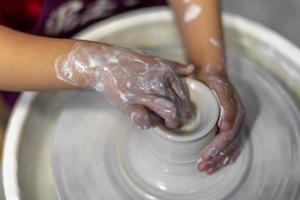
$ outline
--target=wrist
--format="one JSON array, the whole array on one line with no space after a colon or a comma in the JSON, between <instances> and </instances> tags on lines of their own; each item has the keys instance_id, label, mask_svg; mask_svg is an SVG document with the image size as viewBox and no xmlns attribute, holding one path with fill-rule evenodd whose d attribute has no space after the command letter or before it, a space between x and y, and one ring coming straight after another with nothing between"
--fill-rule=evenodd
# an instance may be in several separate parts
<instances>
[{"instance_id":1,"label":"wrist","mask_svg":"<svg viewBox=\"0 0 300 200\"><path fill-rule=\"evenodd\" d=\"M210 77L213 76L225 78L227 78L227 76L226 67L224 65L218 64L215 65L207 64L206 65L202 67L198 67L199 70L196 70L195 75L196 78Z\"/></svg>"},{"instance_id":2,"label":"wrist","mask_svg":"<svg viewBox=\"0 0 300 200\"><path fill-rule=\"evenodd\" d=\"M226 67L224 54L220 52L208 53L208 51L205 55L205 56L195 56L191 57L196 59L191 59L191 62L196 66L195 70L195 74L196 76L200 76L204 74L207 75L226 76Z\"/></svg>"}]
</instances>

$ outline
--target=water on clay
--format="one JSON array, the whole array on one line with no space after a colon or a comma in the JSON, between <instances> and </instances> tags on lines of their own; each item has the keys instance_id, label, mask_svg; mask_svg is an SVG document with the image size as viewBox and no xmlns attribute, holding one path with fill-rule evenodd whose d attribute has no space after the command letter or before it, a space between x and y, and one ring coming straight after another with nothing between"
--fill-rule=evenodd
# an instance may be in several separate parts
<instances>
[{"instance_id":1,"label":"water on clay","mask_svg":"<svg viewBox=\"0 0 300 200\"><path fill-rule=\"evenodd\" d=\"M231 80L241 97L247 113L245 122L241 132L242 138L242 152L236 162L227 166L211 176L198 172L195 166L197 161L175 169L171 161L151 162L160 158L151 157L148 150L147 133L133 127L130 122L117 112L105 101L101 95L94 92L84 91L78 91L65 94L64 98L65 106L58 114L58 118L53 129L55 136L54 141L52 163L57 194L61 200L103 199L118 200L192 200L196 199L215 200L228 199L232 200L251 199L277 200L282 199L297 200L300 196L300 174L299 170L300 162L300 103L299 86L294 83L299 83L300 70L287 60L278 52L262 43L243 35L243 40L238 39L240 33L230 29L226 29L227 53L228 72ZM115 42L121 45L150 51L167 58L183 61L183 54L176 34L164 35L164 31L170 29L174 30L174 26L168 22L142 26L133 31L129 29L119 33L113 34L106 38L106 42ZM33 185L40 189L36 197L41 197L49 191L39 186L46 184L41 181L44 177L39 177L40 181L35 181ZM25 199L30 199L34 189L26 185L22 187ZM28 172L22 172L20 180L29 180L35 173L28 168ZM170 43L156 43L156 41L166 41L157 37L159 31L163 32L162 36L169 39ZM139 35L152 35L153 40L150 42ZM294 73L288 75L293 68Z\"/></svg>"}]
</instances>

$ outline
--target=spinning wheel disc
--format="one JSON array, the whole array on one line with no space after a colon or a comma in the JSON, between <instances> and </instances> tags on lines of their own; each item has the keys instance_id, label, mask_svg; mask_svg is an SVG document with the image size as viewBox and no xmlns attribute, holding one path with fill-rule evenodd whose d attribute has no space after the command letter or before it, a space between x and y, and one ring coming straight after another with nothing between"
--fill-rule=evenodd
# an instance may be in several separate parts
<instances>
[{"instance_id":1,"label":"spinning wheel disc","mask_svg":"<svg viewBox=\"0 0 300 200\"><path fill-rule=\"evenodd\" d=\"M183 199L191 200L196 199L283 199L290 195L296 195L298 190L297 184L300 180L300 176L297 170L299 166L299 144L300 116L296 106L292 99L272 76L235 52L230 52L229 56L230 76L239 93L246 108L247 116L245 124L241 134L243 138L243 150L237 161L233 164L228 166L211 176L207 176L194 169L186 168L179 173L185 174L184 178L177 180L172 174L172 166L166 162L162 165L156 166L144 155L146 144L134 139L136 137L146 137L147 131L143 133L125 121L97 94L88 92L74 92L73 96L60 118L56 132L53 162L55 176L59 193L62 199L112 199L116 200L133 199L166 199L170 200ZM145 171L141 174L135 173L134 166L128 167L132 161L144 166ZM139 151L134 158L126 158L126 148ZM153 185L142 182L142 178L153 179ZM153 169L162 170L153 175Z\"/></svg>"}]
</instances>

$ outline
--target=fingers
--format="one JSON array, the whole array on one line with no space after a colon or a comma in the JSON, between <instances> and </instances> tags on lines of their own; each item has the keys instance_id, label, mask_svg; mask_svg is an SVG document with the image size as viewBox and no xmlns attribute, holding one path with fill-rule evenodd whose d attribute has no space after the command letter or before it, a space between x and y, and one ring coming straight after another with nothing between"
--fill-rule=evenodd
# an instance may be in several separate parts
<instances>
[{"instance_id":1,"label":"fingers","mask_svg":"<svg viewBox=\"0 0 300 200\"><path fill-rule=\"evenodd\" d=\"M163 59L161 62L166 64L172 68L175 72L178 75L183 77L191 75L194 71L195 70L195 66L192 64L187 65L172 61Z\"/></svg>"},{"instance_id":2,"label":"fingers","mask_svg":"<svg viewBox=\"0 0 300 200\"><path fill-rule=\"evenodd\" d=\"M153 95L149 95L141 99L136 102L137 104L142 105L146 107L151 110L159 116L164 119L166 127L171 128L177 128L180 124L178 117L178 114L177 109L174 103L167 99L162 97L158 97Z\"/></svg>"},{"instance_id":3,"label":"fingers","mask_svg":"<svg viewBox=\"0 0 300 200\"><path fill-rule=\"evenodd\" d=\"M190 64L191 65L176 65L174 69L177 75L178 74L179 76L183 76L183 77L191 75L194 71L195 69L194 65Z\"/></svg>"},{"instance_id":4,"label":"fingers","mask_svg":"<svg viewBox=\"0 0 300 200\"><path fill-rule=\"evenodd\" d=\"M238 103L237 106L237 113L234 124L231 130L225 131L219 128L219 132L211 143L212 144L209 144L207 148L205 148L201 154L202 158L207 161L210 160L218 155L230 144L235 140L239 132L243 122L244 118L244 112L242 108L240 103Z\"/></svg>"},{"instance_id":5,"label":"fingers","mask_svg":"<svg viewBox=\"0 0 300 200\"><path fill-rule=\"evenodd\" d=\"M214 173L220 169L220 168L232 163L236 161L235 160L239 155L241 151L239 150L241 149L236 149L232 154L226 157L221 161L215 164L208 169L206 171L207 174L210 175Z\"/></svg>"},{"instance_id":6,"label":"fingers","mask_svg":"<svg viewBox=\"0 0 300 200\"><path fill-rule=\"evenodd\" d=\"M142 129L146 129L150 128L152 124L151 121L149 114L145 107L144 107L140 105L129 105L127 109L127 113L130 118L132 123L136 125L138 127Z\"/></svg>"},{"instance_id":7,"label":"fingers","mask_svg":"<svg viewBox=\"0 0 300 200\"><path fill-rule=\"evenodd\" d=\"M138 53L142 58L147 59L152 58L156 58L154 59L160 63L160 64L165 65L165 64L169 66L173 69L175 70L176 74L178 74L180 76L187 76L191 75L194 71L195 68L194 65L191 64L187 65L183 64L173 61L157 57L153 55L148 52L142 51L135 51L135 53Z\"/></svg>"},{"instance_id":8,"label":"fingers","mask_svg":"<svg viewBox=\"0 0 300 200\"><path fill-rule=\"evenodd\" d=\"M186 86L183 82L176 74L169 73L164 77L166 82L164 85L165 86L164 93L159 93L158 94L156 90L153 94L147 94L138 100L134 102L147 107L165 120L165 125L169 128L177 128L183 121L185 119L190 115L190 111L189 107L191 103L188 97L188 90Z\"/></svg>"},{"instance_id":9,"label":"fingers","mask_svg":"<svg viewBox=\"0 0 300 200\"><path fill-rule=\"evenodd\" d=\"M177 102L177 107L179 114L179 120L180 120L182 124L188 119L192 117L194 113L193 112L193 106L191 101L189 97L189 91L187 86L181 79L177 77L174 77L169 81L173 91L178 97L176 98L179 98Z\"/></svg>"},{"instance_id":10,"label":"fingers","mask_svg":"<svg viewBox=\"0 0 300 200\"><path fill-rule=\"evenodd\" d=\"M236 103L236 114L232 128L229 130L219 128L219 132L211 143L201 152L201 156L202 160L198 165L199 171L205 171L209 174L213 173L228 162L235 160L239 153L239 146L236 142L236 139L241 128L244 118L245 113L242 105L239 98L238 94L234 91L233 96ZM228 157L226 161L226 157Z\"/></svg>"},{"instance_id":11,"label":"fingers","mask_svg":"<svg viewBox=\"0 0 300 200\"><path fill-rule=\"evenodd\" d=\"M172 89L177 95L180 99L187 101L188 100L189 92L188 94L188 89L184 82L178 77L176 75L169 77L169 84L171 85Z\"/></svg>"},{"instance_id":12,"label":"fingers","mask_svg":"<svg viewBox=\"0 0 300 200\"><path fill-rule=\"evenodd\" d=\"M205 171L208 173L210 172L208 171L214 172L221 167L226 165L230 162L235 151L240 150L240 147L237 142L233 142L223 151L219 153L216 157L211 160L207 162L200 162L198 165L199 172L200 171Z\"/></svg>"},{"instance_id":13,"label":"fingers","mask_svg":"<svg viewBox=\"0 0 300 200\"><path fill-rule=\"evenodd\" d=\"M223 113L221 113L220 120L219 128L223 131L230 130L232 127L234 123L236 116L236 101L235 101L233 93L234 93L233 88L230 86L219 84L214 88L216 92L219 99L221 106L222 111L223 109Z\"/></svg>"}]
</instances>

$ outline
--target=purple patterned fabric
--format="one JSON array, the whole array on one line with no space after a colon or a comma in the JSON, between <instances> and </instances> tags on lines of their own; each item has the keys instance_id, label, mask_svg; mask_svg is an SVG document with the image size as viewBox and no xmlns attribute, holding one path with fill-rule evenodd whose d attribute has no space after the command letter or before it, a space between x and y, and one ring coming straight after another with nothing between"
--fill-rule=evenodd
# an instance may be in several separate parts
<instances>
[{"instance_id":1,"label":"purple patterned fabric","mask_svg":"<svg viewBox=\"0 0 300 200\"><path fill-rule=\"evenodd\" d=\"M67 1L61 0L47 0L43 8L43 13L39 20L37 25L33 31L33 33L41 35L53 36L58 37L68 37L79 31L83 29L92 23L108 17L122 12L139 8L144 7L163 5L165 4L165 0L71 0Z\"/></svg>"}]
</instances>

